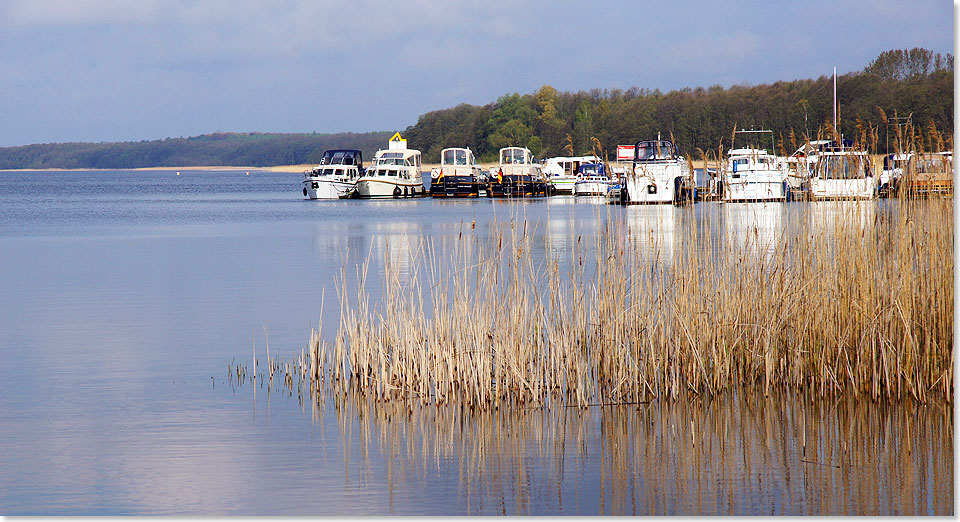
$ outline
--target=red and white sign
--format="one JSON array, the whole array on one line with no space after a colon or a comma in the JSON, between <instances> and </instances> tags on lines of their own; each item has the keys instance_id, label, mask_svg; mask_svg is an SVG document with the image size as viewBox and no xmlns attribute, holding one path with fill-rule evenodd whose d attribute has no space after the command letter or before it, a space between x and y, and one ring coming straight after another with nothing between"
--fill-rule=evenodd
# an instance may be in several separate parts
<instances>
[{"instance_id":1,"label":"red and white sign","mask_svg":"<svg viewBox=\"0 0 960 522\"><path fill-rule=\"evenodd\" d=\"M634 153L635 147L632 145L617 145L617 161L632 161L634 158Z\"/></svg>"}]
</instances>

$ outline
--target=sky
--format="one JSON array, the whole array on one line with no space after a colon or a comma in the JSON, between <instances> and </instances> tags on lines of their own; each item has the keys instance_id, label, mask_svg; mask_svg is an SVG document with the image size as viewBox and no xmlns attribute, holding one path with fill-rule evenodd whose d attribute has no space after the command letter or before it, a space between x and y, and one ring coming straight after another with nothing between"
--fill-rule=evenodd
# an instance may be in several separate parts
<instances>
[{"instance_id":1,"label":"sky","mask_svg":"<svg viewBox=\"0 0 960 522\"><path fill-rule=\"evenodd\" d=\"M628 0L583 2L560 0L505 1L415 0L389 2L308 0L0 0L0 146L79 141L139 141L222 132L355 132L404 130L423 113L464 103L485 105L508 93L532 93L545 84L562 91L640 87L665 91L687 87L754 85L832 75L834 65L840 74L860 70L885 50L922 47L941 53L954 53L954 4L943 0L748 1L726 2Z\"/></svg>"}]
</instances>

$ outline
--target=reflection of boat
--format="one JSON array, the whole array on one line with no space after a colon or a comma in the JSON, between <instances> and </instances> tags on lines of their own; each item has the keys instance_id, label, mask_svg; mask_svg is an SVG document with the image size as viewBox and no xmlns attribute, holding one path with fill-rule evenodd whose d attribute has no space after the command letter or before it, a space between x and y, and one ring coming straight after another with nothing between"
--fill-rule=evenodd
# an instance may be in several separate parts
<instances>
[{"instance_id":1,"label":"reflection of boat","mask_svg":"<svg viewBox=\"0 0 960 522\"><path fill-rule=\"evenodd\" d=\"M439 168L435 168L431 173L430 195L434 197L475 197L486 195L488 178L476 163L474 153L468 148L449 148L441 151L441 163Z\"/></svg>"},{"instance_id":2,"label":"reflection of boat","mask_svg":"<svg viewBox=\"0 0 960 522\"><path fill-rule=\"evenodd\" d=\"M620 188L609 191L608 198L611 202L627 204L644 203L665 203L678 202L688 199L692 200L694 193L694 186L689 166L675 145L668 139L637 141L634 147L634 159L620 183Z\"/></svg>"},{"instance_id":3,"label":"reflection of boat","mask_svg":"<svg viewBox=\"0 0 960 522\"><path fill-rule=\"evenodd\" d=\"M671 206L632 206L624 209L624 217L628 232L628 239L640 252L651 256L666 264L672 264L675 256L679 251L683 235L681 231L682 223L679 214L685 209Z\"/></svg>"},{"instance_id":4,"label":"reflection of boat","mask_svg":"<svg viewBox=\"0 0 960 522\"><path fill-rule=\"evenodd\" d=\"M864 152L841 148L821 151L817 157L817 161L810 179L810 194L815 199L867 199L876 197L877 191L877 179L873 172L869 156Z\"/></svg>"},{"instance_id":5,"label":"reflection of boat","mask_svg":"<svg viewBox=\"0 0 960 522\"><path fill-rule=\"evenodd\" d=\"M555 157L545 160L543 171L548 181L552 186L555 193L573 193L580 166L585 163L594 163L599 162L599 158L594 155L589 156L571 157Z\"/></svg>"},{"instance_id":6,"label":"reflection of boat","mask_svg":"<svg viewBox=\"0 0 960 522\"><path fill-rule=\"evenodd\" d=\"M395 198L421 196L425 194L421 171L421 154L418 150L406 148L406 140L399 137L398 132L389 143L388 150L378 150L371 165L357 182L357 192L360 198Z\"/></svg>"},{"instance_id":7,"label":"reflection of boat","mask_svg":"<svg viewBox=\"0 0 960 522\"><path fill-rule=\"evenodd\" d=\"M489 195L496 197L520 197L545 196L549 194L550 188L541 169L528 149L519 147L508 147L499 150L499 166L492 169L490 173L490 186Z\"/></svg>"},{"instance_id":8,"label":"reflection of boat","mask_svg":"<svg viewBox=\"0 0 960 522\"><path fill-rule=\"evenodd\" d=\"M309 171L304 172L303 195L310 199L334 199L350 197L355 190L357 181L362 172L362 153L358 150L337 149L325 151L318 166Z\"/></svg>"},{"instance_id":9,"label":"reflection of boat","mask_svg":"<svg viewBox=\"0 0 960 522\"><path fill-rule=\"evenodd\" d=\"M785 198L786 175L777 158L763 149L747 148L729 150L723 174L722 195L724 201L754 201L781 200Z\"/></svg>"},{"instance_id":10,"label":"reflection of boat","mask_svg":"<svg viewBox=\"0 0 960 522\"><path fill-rule=\"evenodd\" d=\"M721 207L724 237L735 253L741 254L756 259L764 254L772 252L781 236L783 231L784 213L789 206L779 203L750 204L743 202L726 202Z\"/></svg>"},{"instance_id":11,"label":"reflection of boat","mask_svg":"<svg viewBox=\"0 0 960 522\"><path fill-rule=\"evenodd\" d=\"M574 195L579 196L605 196L613 183L607 175L604 163L586 163L581 165L578 171L577 180L574 186Z\"/></svg>"}]
</instances>

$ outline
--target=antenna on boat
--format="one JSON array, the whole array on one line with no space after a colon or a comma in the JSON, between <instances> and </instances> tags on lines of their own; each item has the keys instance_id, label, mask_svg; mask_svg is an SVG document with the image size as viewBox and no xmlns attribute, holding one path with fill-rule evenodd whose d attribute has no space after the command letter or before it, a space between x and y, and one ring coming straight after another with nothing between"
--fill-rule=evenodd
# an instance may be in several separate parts
<instances>
[{"instance_id":1,"label":"antenna on boat","mask_svg":"<svg viewBox=\"0 0 960 522\"><path fill-rule=\"evenodd\" d=\"M834 66L833 89L833 125L835 134L840 138L840 147L842 151L843 146L843 142L842 137L839 136L840 132L837 126L837 83L836 66Z\"/></svg>"}]
</instances>

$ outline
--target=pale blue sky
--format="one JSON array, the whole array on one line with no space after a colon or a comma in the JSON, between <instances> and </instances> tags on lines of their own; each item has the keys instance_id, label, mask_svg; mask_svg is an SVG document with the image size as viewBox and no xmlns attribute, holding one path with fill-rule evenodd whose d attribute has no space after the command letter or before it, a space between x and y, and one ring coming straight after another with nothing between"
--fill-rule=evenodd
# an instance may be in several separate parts
<instances>
[{"instance_id":1,"label":"pale blue sky","mask_svg":"<svg viewBox=\"0 0 960 522\"><path fill-rule=\"evenodd\" d=\"M420 114L462 103L485 104L508 92L530 93L547 84L566 91L633 87L667 90L698 86L770 83L831 74L835 64L841 74L861 69L885 49L924 47L943 54L954 50L954 4L943 0L895 1L891 0L722 2L574 1L489 1L425 0L381 2L198 0L0 0L0 146L69 141L117 141L186 136L219 131L310 132L400 130L414 123Z\"/></svg>"}]
</instances>

